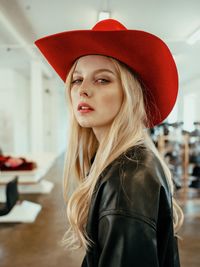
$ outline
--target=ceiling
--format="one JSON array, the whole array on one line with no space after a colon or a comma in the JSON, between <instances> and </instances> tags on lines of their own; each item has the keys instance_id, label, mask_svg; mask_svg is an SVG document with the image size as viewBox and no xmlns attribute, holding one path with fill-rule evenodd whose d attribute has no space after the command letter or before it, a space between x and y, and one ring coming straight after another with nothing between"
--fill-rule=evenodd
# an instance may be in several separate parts
<instances>
[{"instance_id":1,"label":"ceiling","mask_svg":"<svg viewBox=\"0 0 200 267\"><path fill-rule=\"evenodd\" d=\"M123 23L128 29L139 29L150 32L158 36L166 42L173 54L178 68L180 84L185 84L199 77L200 73L200 69L199 65L200 59L200 40L192 45L187 43L188 36L200 27L200 0L170 0L166 1L162 0L104 0L73 0L0 0L0 68L13 68L29 77L31 60L42 60L46 73L50 72L54 75L54 73L40 54L34 44L35 40L46 35L52 34L68 30L83 29L90 29L97 22L98 12L102 10L107 10L111 12L111 18L117 19Z\"/></svg>"}]
</instances>

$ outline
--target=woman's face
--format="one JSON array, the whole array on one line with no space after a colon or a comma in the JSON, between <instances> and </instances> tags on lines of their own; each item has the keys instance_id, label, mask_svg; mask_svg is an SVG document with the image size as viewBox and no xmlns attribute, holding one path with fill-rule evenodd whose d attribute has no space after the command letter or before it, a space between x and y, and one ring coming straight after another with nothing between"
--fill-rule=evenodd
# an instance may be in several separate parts
<instances>
[{"instance_id":1,"label":"woman's face","mask_svg":"<svg viewBox=\"0 0 200 267\"><path fill-rule=\"evenodd\" d=\"M72 75L71 94L73 109L76 118L81 127L92 127L94 132L97 136L97 140L100 133L110 126L113 120L117 114L121 106L123 97L123 93L122 88L117 72L113 63L108 57L97 55L90 55L81 57L78 61L74 71ZM89 110L83 107L84 108L79 109L79 103L85 103L89 105L93 110Z\"/></svg>"}]
</instances>

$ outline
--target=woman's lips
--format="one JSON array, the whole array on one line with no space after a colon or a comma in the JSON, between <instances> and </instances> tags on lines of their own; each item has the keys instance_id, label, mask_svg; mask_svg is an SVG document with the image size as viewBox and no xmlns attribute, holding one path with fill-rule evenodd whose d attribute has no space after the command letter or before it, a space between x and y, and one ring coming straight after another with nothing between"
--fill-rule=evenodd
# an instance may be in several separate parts
<instances>
[{"instance_id":1,"label":"woman's lips","mask_svg":"<svg viewBox=\"0 0 200 267\"><path fill-rule=\"evenodd\" d=\"M89 109L84 109L86 110L83 109L78 111L81 113L89 113L94 111L95 110Z\"/></svg>"},{"instance_id":2,"label":"woman's lips","mask_svg":"<svg viewBox=\"0 0 200 267\"><path fill-rule=\"evenodd\" d=\"M82 102L81 101L78 105L77 109L80 110L87 109L94 110L93 107L91 107L88 103Z\"/></svg>"},{"instance_id":3,"label":"woman's lips","mask_svg":"<svg viewBox=\"0 0 200 267\"><path fill-rule=\"evenodd\" d=\"M87 113L91 113L89 112L94 111L93 107L91 107L88 103L84 102L80 102L77 108L80 113L84 114Z\"/></svg>"}]
</instances>

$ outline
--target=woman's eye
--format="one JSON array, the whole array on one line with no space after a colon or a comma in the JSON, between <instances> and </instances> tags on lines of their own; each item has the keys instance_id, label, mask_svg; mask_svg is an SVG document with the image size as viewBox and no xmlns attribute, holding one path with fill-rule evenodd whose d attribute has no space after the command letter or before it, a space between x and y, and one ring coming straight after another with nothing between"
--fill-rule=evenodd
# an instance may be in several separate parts
<instances>
[{"instance_id":1,"label":"woman's eye","mask_svg":"<svg viewBox=\"0 0 200 267\"><path fill-rule=\"evenodd\" d=\"M74 81L73 79L71 83L73 84L77 84L81 82L83 80L79 79L75 79Z\"/></svg>"},{"instance_id":2,"label":"woman's eye","mask_svg":"<svg viewBox=\"0 0 200 267\"><path fill-rule=\"evenodd\" d=\"M104 84L109 83L109 80L105 79L98 79L97 82L101 84Z\"/></svg>"}]
</instances>

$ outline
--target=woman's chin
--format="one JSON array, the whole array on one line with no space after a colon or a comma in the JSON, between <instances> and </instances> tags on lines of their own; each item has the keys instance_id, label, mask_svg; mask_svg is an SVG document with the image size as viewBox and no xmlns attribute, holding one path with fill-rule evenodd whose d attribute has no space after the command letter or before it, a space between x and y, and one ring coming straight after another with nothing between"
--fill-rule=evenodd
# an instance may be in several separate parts
<instances>
[{"instance_id":1,"label":"woman's chin","mask_svg":"<svg viewBox=\"0 0 200 267\"><path fill-rule=\"evenodd\" d=\"M88 122L84 122L82 121L80 122L79 120L79 125L84 128L92 128L93 126L93 124Z\"/></svg>"}]
</instances>

